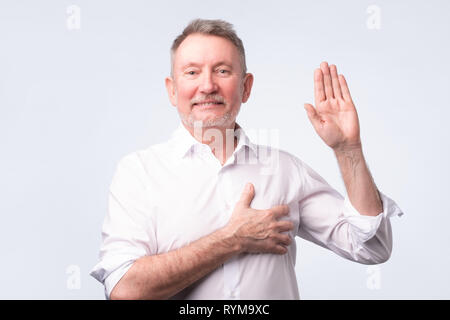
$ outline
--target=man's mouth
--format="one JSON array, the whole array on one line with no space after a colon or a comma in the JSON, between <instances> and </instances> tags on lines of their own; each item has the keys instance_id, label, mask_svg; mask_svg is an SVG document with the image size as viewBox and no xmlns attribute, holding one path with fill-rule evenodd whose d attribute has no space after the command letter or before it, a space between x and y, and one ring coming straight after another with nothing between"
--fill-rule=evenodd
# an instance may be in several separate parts
<instances>
[{"instance_id":1,"label":"man's mouth","mask_svg":"<svg viewBox=\"0 0 450 320\"><path fill-rule=\"evenodd\" d=\"M222 102L214 101L207 101L203 102L195 103L193 105L195 106L204 107L218 105L223 105L223 103Z\"/></svg>"}]
</instances>

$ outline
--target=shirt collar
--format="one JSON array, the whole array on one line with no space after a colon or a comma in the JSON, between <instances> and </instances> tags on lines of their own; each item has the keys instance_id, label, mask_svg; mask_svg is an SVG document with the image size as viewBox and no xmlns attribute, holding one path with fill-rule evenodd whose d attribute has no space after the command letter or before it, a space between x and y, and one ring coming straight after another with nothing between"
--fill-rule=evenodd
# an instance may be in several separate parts
<instances>
[{"instance_id":1,"label":"shirt collar","mask_svg":"<svg viewBox=\"0 0 450 320\"><path fill-rule=\"evenodd\" d=\"M172 134L171 138L173 150L177 158L183 158L191 150L193 146L197 145L201 145L201 143L195 139L181 122L178 127ZM240 125L236 122L235 129L235 134L238 140L236 148L235 153L239 151L243 148L247 147L253 152L256 157L257 153L257 145L251 142L249 138L244 131Z\"/></svg>"}]
</instances>

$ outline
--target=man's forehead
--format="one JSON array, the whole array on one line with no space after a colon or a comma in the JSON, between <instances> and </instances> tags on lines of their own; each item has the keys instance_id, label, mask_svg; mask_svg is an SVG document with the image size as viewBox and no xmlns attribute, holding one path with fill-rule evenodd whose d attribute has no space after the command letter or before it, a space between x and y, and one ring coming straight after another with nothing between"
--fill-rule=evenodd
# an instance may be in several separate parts
<instances>
[{"instance_id":1,"label":"man's forehead","mask_svg":"<svg viewBox=\"0 0 450 320\"><path fill-rule=\"evenodd\" d=\"M184 40L176 51L175 56L179 66L187 66L191 65L195 66L199 66L205 63L210 63L215 65L224 64L231 66L234 64L239 57L238 51L232 42L227 39L221 37L208 35L194 34L195 35L190 35Z\"/></svg>"},{"instance_id":2,"label":"man's forehead","mask_svg":"<svg viewBox=\"0 0 450 320\"><path fill-rule=\"evenodd\" d=\"M187 60L188 61L183 61L180 67L184 68L191 67L202 67L204 63ZM233 63L230 61L225 60L221 60L217 62L214 62L213 67L218 66L227 66L232 67Z\"/></svg>"}]
</instances>

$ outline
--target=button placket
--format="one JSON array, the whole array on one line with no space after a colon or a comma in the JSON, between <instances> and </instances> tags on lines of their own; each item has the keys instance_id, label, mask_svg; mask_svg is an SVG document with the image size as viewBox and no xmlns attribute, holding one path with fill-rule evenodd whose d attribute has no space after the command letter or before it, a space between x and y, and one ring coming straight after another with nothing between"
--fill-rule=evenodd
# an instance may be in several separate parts
<instances>
[{"instance_id":1,"label":"button placket","mask_svg":"<svg viewBox=\"0 0 450 320\"><path fill-rule=\"evenodd\" d=\"M234 257L230 259L225 263L223 265L224 284L225 296L230 299L239 299L240 295L239 285L240 271L239 261L238 256L234 256Z\"/></svg>"},{"instance_id":2,"label":"button placket","mask_svg":"<svg viewBox=\"0 0 450 320\"><path fill-rule=\"evenodd\" d=\"M221 169L218 173L218 191L219 201L221 204L221 209L223 212L222 216L224 225L227 223L231 216L233 205L231 202L232 200L231 194L232 196L231 187L232 189L231 180L226 170Z\"/></svg>"},{"instance_id":3,"label":"button placket","mask_svg":"<svg viewBox=\"0 0 450 320\"><path fill-rule=\"evenodd\" d=\"M240 269L238 256L235 256L223 264L224 287L225 293L224 291L225 296L229 299L239 299L240 294L239 289ZM220 200L223 204L222 207L223 212L222 216L223 220L223 225L226 225L231 217L233 205L230 201L233 201L232 196L232 182L228 170L220 170L218 174L219 175L218 180L219 186L218 191L220 195Z\"/></svg>"}]
</instances>

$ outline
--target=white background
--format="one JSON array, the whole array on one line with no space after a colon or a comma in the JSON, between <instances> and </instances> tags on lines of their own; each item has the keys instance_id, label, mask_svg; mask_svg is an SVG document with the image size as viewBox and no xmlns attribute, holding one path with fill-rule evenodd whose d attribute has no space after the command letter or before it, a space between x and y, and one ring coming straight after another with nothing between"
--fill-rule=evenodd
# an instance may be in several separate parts
<instances>
[{"instance_id":1,"label":"white background","mask_svg":"<svg viewBox=\"0 0 450 320\"><path fill-rule=\"evenodd\" d=\"M391 259L373 270L366 266L345 260L328 251L299 239L297 270L301 299L409 299L450 298L449 204L449 150L450 26L449 1L164 1L0 1L0 299L104 299L103 287L88 274L96 262L100 243L100 229L107 207L108 188L118 160L127 153L166 140L179 123L176 109L170 105L164 86L164 79L170 71L169 48L174 39L193 18L225 19L234 25L246 48L248 69L256 77L250 101L242 106L238 121L244 128L279 129L280 147L301 158L344 195L345 191L334 155L315 133L303 109L303 102L313 102L313 70L324 60L335 64L346 77L359 114L365 155L379 189L394 199L406 214L392 219L394 247ZM372 5L380 9L379 29L369 29L372 13L366 11ZM73 16L66 11L71 4L81 8L79 29L73 29Z\"/></svg>"}]
</instances>

